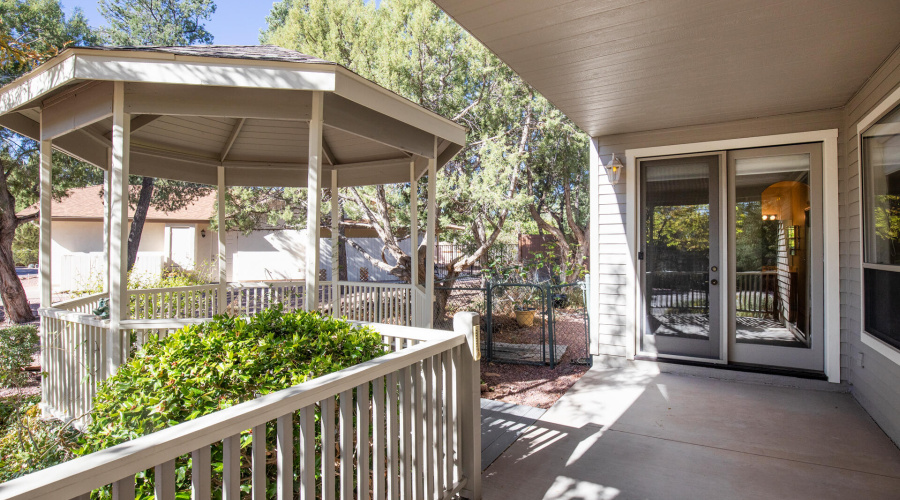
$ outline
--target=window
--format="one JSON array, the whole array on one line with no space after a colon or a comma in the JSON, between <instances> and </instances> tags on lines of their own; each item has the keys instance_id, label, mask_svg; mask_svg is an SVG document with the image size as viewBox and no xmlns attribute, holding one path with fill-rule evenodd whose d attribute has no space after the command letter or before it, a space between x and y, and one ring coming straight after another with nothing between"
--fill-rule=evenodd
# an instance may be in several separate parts
<instances>
[{"instance_id":1,"label":"window","mask_svg":"<svg viewBox=\"0 0 900 500\"><path fill-rule=\"evenodd\" d=\"M863 193L863 269L864 323L865 331L886 343L900 349L900 312L897 307L897 299L900 295L900 107L899 105L862 132L860 140Z\"/></svg>"}]
</instances>

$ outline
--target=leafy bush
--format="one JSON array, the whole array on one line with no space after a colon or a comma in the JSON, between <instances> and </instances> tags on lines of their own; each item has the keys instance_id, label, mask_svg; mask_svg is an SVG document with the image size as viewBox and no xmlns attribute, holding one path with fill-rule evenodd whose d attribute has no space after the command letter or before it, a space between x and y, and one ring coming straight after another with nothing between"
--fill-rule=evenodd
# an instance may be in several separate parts
<instances>
[{"instance_id":1,"label":"leafy bush","mask_svg":"<svg viewBox=\"0 0 900 500\"><path fill-rule=\"evenodd\" d=\"M380 335L369 327L356 327L345 321L301 311L285 313L279 305L254 315L248 320L221 315L206 323L187 327L160 340L151 340L111 378L105 381L94 400L92 421L85 430L79 455L83 455L145 435L374 358L385 353ZM176 462L179 490L188 491L190 483L190 461L185 457ZM137 477L139 491L152 495L152 470ZM222 447L213 445L214 470L221 470ZM243 449L248 449L253 439L248 432L241 439ZM274 448L275 430L270 425L267 442ZM213 474L214 487L220 486L218 475ZM243 459L249 461L249 451L245 451Z\"/></svg>"},{"instance_id":2,"label":"leafy bush","mask_svg":"<svg viewBox=\"0 0 900 500\"><path fill-rule=\"evenodd\" d=\"M39 344L39 340L36 327L32 325L21 325L0 329L0 386L9 387L18 387L27 382L27 374L24 370L32 361L34 355L37 351Z\"/></svg>"},{"instance_id":3,"label":"leafy bush","mask_svg":"<svg viewBox=\"0 0 900 500\"><path fill-rule=\"evenodd\" d=\"M31 363L39 345L39 340L36 327L32 325L21 325L0 330L0 385L17 389L16 394L0 400L0 483L68 460L73 456L72 451L75 447L75 431L65 423L42 421L38 404L40 397L23 395L18 390L30 380L24 369Z\"/></svg>"},{"instance_id":4,"label":"leafy bush","mask_svg":"<svg viewBox=\"0 0 900 500\"><path fill-rule=\"evenodd\" d=\"M212 272L209 266L202 266L196 270L191 271L176 269L167 270L158 275L151 274L134 271L128 273L128 290L171 288L209 284ZM104 274L100 271L94 273L86 281L77 283L79 289L71 292L74 296L79 297L103 292Z\"/></svg>"},{"instance_id":5,"label":"leafy bush","mask_svg":"<svg viewBox=\"0 0 900 500\"><path fill-rule=\"evenodd\" d=\"M77 433L70 425L56 420L42 420L39 406L35 403L36 397L27 397L20 399L8 400L4 403L16 402L19 406L12 412L14 418L8 423L0 436L0 483L62 463L75 457L73 451L78 448Z\"/></svg>"}]
</instances>

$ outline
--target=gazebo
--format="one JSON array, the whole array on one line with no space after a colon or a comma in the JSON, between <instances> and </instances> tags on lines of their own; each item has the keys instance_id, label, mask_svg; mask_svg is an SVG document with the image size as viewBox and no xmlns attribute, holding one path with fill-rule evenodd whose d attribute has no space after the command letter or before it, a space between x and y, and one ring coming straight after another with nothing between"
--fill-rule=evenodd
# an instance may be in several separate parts
<instances>
[{"instance_id":1,"label":"gazebo","mask_svg":"<svg viewBox=\"0 0 900 500\"><path fill-rule=\"evenodd\" d=\"M43 402L48 413L75 416L86 413L97 383L112 374L127 357L133 342L226 312L250 313L258 306L281 300L357 320L423 327L432 325L436 172L465 145L465 129L331 62L274 46L198 46L194 47L108 47L70 48L2 89L0 96L0 125L40 142L41 209L40 235L42 365L50 375L43 380ZM224 231L218 234L218 284L163 290L127 290L128 180L130 174L209 184L217 187L219 219L224 220L224 193L229 186L308 187L308 208L305 280L250 287L228 284ZM319 233L322 189L397 183L411 183L411 242L418 242L417 181L426 173L428 183L425 284L338 283L337 252L333 252L331 283L320 279ZM107 171L106 247L109 279L104 293L56 304L51 303L51 152L55 149ZM109 320L91 314L101 299L108 298ZM337 203L332 203L332 244L337 246ZM418 259L412 259L412 276L418 276ZM91 381L82 387L71 383L86 377Z\"/></svg>"}]
</instances>

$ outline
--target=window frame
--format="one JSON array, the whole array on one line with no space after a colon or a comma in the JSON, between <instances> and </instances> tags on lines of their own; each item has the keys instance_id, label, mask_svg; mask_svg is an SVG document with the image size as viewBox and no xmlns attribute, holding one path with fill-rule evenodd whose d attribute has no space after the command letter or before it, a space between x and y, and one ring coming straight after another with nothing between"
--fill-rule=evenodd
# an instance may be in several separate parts
<instances>
[{"instance_id":1,"label":"window frame","mask_svg":"<svg viewBox=\"0 0 900 500\"><path fill-rule=\"evenodd\" d=\"M900 341L894 342L883 339L881 335L868 332L866 326L866 297L865 274L866 269L900 273L900 265L870 264L866 262L866 237L867 215L865 196L866 196L866 170L864 166L863 134L886 115L900 107L900 86L880 101L878 105L857 123L856 137L857 143L857 157L859 180L859 208L860 222L859 226L860 246L859 258L860 270L860 334L861 342L900 366Z\"/></svg>"}]
</instances>

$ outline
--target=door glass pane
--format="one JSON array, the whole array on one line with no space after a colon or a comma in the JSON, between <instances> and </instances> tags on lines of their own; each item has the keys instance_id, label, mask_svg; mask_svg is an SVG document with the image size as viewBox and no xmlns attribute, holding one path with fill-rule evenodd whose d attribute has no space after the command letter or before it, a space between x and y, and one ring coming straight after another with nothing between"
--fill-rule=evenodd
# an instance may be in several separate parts
<instances>
[{"instance_id":1,"label":"door glass pane","mask_svg":"<svg viewBox=\"0 0 900 500\"><path fill-rule=\"evenodd\" d=\"M709 291L710 245L710 198L711 172L717 172L719 156L644 161L642 165L644 219L643 223L645 323L643 337L645 350L650 350L647 344L653 344L658 352L664 352L663 345L673 345L665 339L677 338L710 341L710 296ZM680 344L680 351L671 354L696 354L692 349L684 350Z\"/></svg>"},{"instance_id":2,"label":"door glass pane","mask_svg":"<svg viewBox=\"0 0 900 500\"><path fill-rule=\"evenodd\" d=\"M810 326L810 227L810 159L808 153L740 159L735 160L735 268L734 272L735 294L735 324L736 342L793 347L808 347Z\"/></svg>"}]
</instances>

